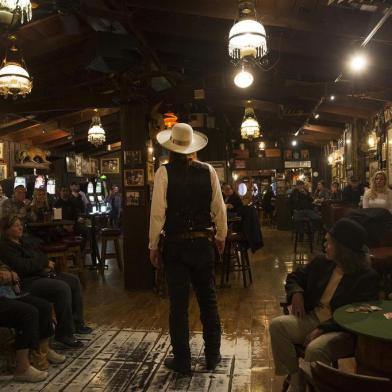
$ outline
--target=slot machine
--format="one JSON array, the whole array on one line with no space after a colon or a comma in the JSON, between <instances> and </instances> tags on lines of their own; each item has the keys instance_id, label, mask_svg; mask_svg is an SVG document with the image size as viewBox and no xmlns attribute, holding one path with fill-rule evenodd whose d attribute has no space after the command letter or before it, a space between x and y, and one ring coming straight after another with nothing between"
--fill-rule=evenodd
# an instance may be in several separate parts
<instances>
[{"instance_id":1,"label":"slot machine","mask_svg":"<svg viewBox=\"0 0 392 392\"><path fill-rule=\"evenodd\" d=\"M95 192L96 196L98 210L101 212L106 212L107 208L103 192L103 185L100 179L99 178L96 182Z\"/></svg>"},{"instance_id":2,"label":"slot machine","mask_svg":"<svg viewBox=\"0 0 392 392\"><path fill-rule=\"evenodd\" d=\"M34 189L45 189L46 187L46 181L44 176L42 175L37 175L35 181L34 185Z\"/></svg>"},{"instance_id":3,"label":"slot machine","mask_svg":"<svg viewBox=\"0 0 392 392\"><path fill-rule=\"evenodd\" d=\"M92 209L92 213L93 213L97 212L97 204L96 197L94 189L94 185L93 181L89 181L87 187L87 196Z\"/></svg>"}]
</instances>

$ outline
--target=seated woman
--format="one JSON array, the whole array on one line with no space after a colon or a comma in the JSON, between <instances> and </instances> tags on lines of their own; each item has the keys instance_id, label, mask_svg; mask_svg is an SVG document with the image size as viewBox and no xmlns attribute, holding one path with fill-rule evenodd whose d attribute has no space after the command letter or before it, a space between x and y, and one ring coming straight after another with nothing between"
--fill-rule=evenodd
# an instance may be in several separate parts
<instances>
[{"instance_id":1,"label":"seated woman","mask_svg":"<svg viewBox=\"0 0 392 392\"><path fill-rule=\"evenodd\" d=\"M278 317L273 319L270 324L270 335L276 375L291 375L291 391L299 391L298 362L295 349L296 343L306 346L305 360L310 362L317 361L330 364L334 360L350 355L354 352L354 338L348 333L343 331L333 319L332 315L335 309L350 303L374 300L378 298L378 275L369 265L368 251L365 245L366 233L363 227L350 219L343 218L334 225L326 236L326 255L318 256L303 268L299 268L288 275L286 282L286 291L288 300L292 306L292 314Z\"/></svg>"},{"instance_id":2,"label":"seated woman","mask_svg":"<svg viewBox=\"0 0 392 392\"><path fill-rule=\"evenodd\" d=\"M2 224L2 238L0 242L0 259L20 276L23 289L34 295L45 299L53 303L56 315L57 323L55 334L56 340L70 347L80 347L84 344L80 341L74 338L74 332L82 334L91 332L91 328L84 325L83 316L83 305L81 287L78 277L71 274L63 273L54 273L54 262L48 260L46 254L40 252L25 244L23 238L23 227L19 218L15 216L11 216L3 219Z\"/></svg>"},{"instance_id":3,"label":"seated woman","mask_svg":"<svg viewBox=\"0 0 392 392\"><path fill-rule=\"evenodd\" d=\"M371 181L371 185L370 189L366 190L363 199L363 208L383 208L388 210L392 213L392 190L389 189L387 185L387 177L385 171L377 171L374 175Z\"/></svg>"},{"instance_id":4,"label":"seated woman","mask_svg":"<svg viewBox=\"0 0 392 392\"><path fill-rule=\"evenodd\" d=\"M28 295L21 295L18 275L0 262L0 327L13 328L16 330L15 340L16 356L16 365L14 377L17 381L39 382L47 378L48 374L46 371L49 366L48 361L55 364L63 363L65 360L65 356L59 354L49 348L49 337L53 335L53 331L51 315L51 304L43 299ZM30 353L31 363L29 357L29 350Z\"/></svg>"}]
</instances>

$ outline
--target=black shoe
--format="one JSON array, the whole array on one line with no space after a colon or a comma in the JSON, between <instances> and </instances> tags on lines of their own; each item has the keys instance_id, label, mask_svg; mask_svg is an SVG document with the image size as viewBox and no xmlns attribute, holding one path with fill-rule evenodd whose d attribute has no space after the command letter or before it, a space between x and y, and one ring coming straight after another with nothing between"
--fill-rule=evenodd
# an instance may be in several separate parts
<instances>
[{"instance_id":1,"label":"black shoe","mask_svg":"<svg viewBox=\"0 0 392 392\"><path fill-rule=\"evenodd\" d=\"M191 373L191 369L190 364L188 365L179 361L175 361L177 360L174 358L166 358L164 361L164 365L168 368L175 371L186 375L190 375Z\"/></svg>"},{"instance_id":2,"label":"black shoe","mask_svg":"<svg viewBox=\"0 0 392 392\"><path fill-rule=\"evenodd\" d=\"M83 347L83 343L79 340L74 338L75 337L64 336L66 337L59 337L55 339L58 342L70 348L79 348Z\"/></svg>"},{"instance_id":3,"label":"black shoe","mask_svg":"<svg viewBox=\"0 0 392 392\"><path fill-rule=\"evenodd\" d=\"M211 356L206 357L206 366L207 370L211 371L215 370L216 366L220 363L222 359L220 353L219 355Z\"/></svg>"},{"instance_id":4,"label":"black shoe","mask_svg":"<svg viewBox=\"0 0 392 392\"><path fill-rule=\"evenodd\" d=\"M75 326L75 333L80 334L88 334L92 333L93 329L92 328L87 326L83 324L80 324Z\"/></svg>"}]
</instances>

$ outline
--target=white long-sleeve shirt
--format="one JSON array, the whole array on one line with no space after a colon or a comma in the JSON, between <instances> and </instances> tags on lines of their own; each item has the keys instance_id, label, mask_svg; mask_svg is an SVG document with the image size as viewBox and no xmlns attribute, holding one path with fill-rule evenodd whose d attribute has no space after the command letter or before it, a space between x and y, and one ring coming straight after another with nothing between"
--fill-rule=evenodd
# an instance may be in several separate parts
<instances>
[{"instance_id":1,"label":"white long-sleeve shirt","mask_svg":"<svg viewBox=\"0 0 392 392\"><path fill-rule=\"evenodd\" d=\"M391 213L392 211L392 191L388 188L386 193L377 193L375 198L370 198L370 190L367 190L364 195L363 200L363 208L381 208L388 209Z\"/></svg>"},{"instance_id":2,"label":"white long-sleeve shirt","mask_svg":"<svg viewBox=\"0 0 392 392\"><path fill-rule=\"evenodd\" d=\"M167 194L168 178L167 171L165 166L161 166L157 171L155 175L154 185L151 208L149 236L149 249L157 249L160 235L165 223L166 218L167 200ZM221 241L225 240L227 233L227 223L226 210L221 191L219 180L214 168L211 165L207 164L210 172L211 185L212 189L211 212L211 216L216 228L216 239Z\"/></svg>"}]
</instances>

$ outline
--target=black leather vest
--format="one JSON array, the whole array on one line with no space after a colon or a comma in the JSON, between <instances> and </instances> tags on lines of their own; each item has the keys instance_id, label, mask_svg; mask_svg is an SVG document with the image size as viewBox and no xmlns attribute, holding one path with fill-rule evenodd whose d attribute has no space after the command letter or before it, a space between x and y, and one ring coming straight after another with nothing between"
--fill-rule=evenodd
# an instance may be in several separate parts
<instances>
[{"instance_id":1,"label":"black leather vest","mask_svg":"<svg viewBox=\"0 0 392 392\"><path fill-rule=\"evenodd\" d=\"M212 226L210 209L212 197L212 190L209 169L207 165L200 162L191 161L188 166L176 162L167 164L166 167L168 176L166 220L164 230L167 235L179 234L193 230L204 230Z\"/></svg>"}]
</instances>

